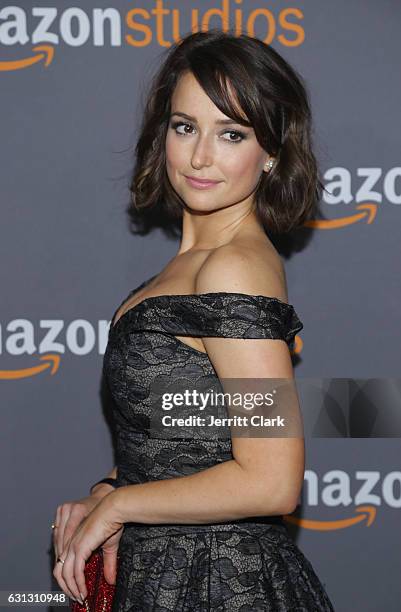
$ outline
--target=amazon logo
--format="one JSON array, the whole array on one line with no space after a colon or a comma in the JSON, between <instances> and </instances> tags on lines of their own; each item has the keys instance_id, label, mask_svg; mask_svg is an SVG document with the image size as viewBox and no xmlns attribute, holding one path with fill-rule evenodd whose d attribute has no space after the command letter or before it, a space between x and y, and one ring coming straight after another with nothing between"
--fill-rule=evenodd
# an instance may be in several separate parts
<instances>
[{"instance_id":1,"label":"amazon logo","mask_svg":"<svg viewBox=\"0 0 401 612\"><path fill-rule=\"evenodd\" d=\"M356 172L359 184L354 193L354 181L350 171L343 167L335 167L327 170L322 178L328 182L324 185L327 191L323 191L323 201L330 206L341 204L349 205L355 202L355 207L349 214L331 219L318 219L305 222L305 226L323 230L340 229L358 223L372 224L376 217L378 206L384 199L392 204L401 205L401 188L396 189L397 179L401 179L401 167L391 168L385 175L381 168L374 167L370 168L358 168Z\"/></svg>"},{"instance_id":2,"label":"amazon logo","mask_svg":"<svg viewBox=\"0 0 401 612\"><path fill-rule=\"evenodd\" d=\"M383 505L396 509L401 508L401 471L388 472L383 478L379 471L357 471L353 477L347 472L340 470L332 470L325 473L320 481L317 473L312 470L305 470L304 485L301 496L301 502L300 507L307 507L306 513L312 513L314 508L324 506L331 509L334 515L332 519L322 520L302 517L297 515L298 510L290 515L285 515L284 519L287 523L315 531L331 531L353 527L357 525L369 527L374 523L379 507Z\"/></svg>"},{"instance_id":3,"label":"amazon logo","mask_svg":"<svg viewBox=\"0 0 401 612\"><path fill-rule=\"evenodd\" d=\"M106 320L99 320L95 327L90 321L83 319L76 319L67 324L61 319L49 319L41 320L37 326L28 319L16 319L9 322L7 326L0 325L0 355L6 354L14 357L33 356L34 362L27 367L15 369L0 369L0 380L12 380L31 377L38 375L55 375L60 368L61 356L69 353L75 356L85 356L95 351L100 355L104 354L107 344L110 322Z\"/></svg>"},{"instance_id":4,"label":"amazon logo","mask_svg":"<svg viewBox=\"0 0 401 612\"><path fill-rule=\"evenodd\" d=\"M218 6L209 8L203 12L192 5L183 11L179 8L169 8L164 5L164 0L155 0L153 8L149 6L150 2L144 2L144 7L136 6L123 15L116 7L100 8L93 8L91 12L75 6L60 11L58 7L31 7L31 15L21 6L7 6L0 9L0 45L6 46L34 44L25 57L8 61L3 58L0 62L0 71L12 71L27 68L41 61L45 67L49 66L54 56L54 47L62 42L71 47L79 47L90 44L96 47L120 47L125 44L135 48L145 47L156 42L160 47L168 47L181 39L181 33L207 31L212 27L220 27L227 32L230 28L238 36L243 32L255 38L255 29L260 27L265 34L263 39L266 44L271 44L275 40L286 47L296 47L304 43L305 33L301 23L304 16L300 9L293 7L273 11L264 6L244 13L241 6L243 0L220 0ZM166 31L172 31L172 40L166 39Z\"/></svg>"}]
</instances>

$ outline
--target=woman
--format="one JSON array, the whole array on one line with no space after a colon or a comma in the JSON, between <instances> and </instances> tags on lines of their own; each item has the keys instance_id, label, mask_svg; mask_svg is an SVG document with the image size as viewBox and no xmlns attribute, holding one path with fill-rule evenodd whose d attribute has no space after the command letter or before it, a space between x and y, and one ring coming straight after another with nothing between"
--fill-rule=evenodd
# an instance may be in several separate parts
<instances>
[{"instance_id":1,"label":"woman","mask_svg":"<svg viewBox=\"0 0 401 612\"><path fill-rule=\"evenodd\" d=\"M270 610L330 611L334 610L313 569L288 534L281 515L294 511L302 486L304 470L303 437L231 437L221 428L216 436L199 435L193 428L193 437L169 436L166 428L152 429L163 409L155 400L154 383L166 388L177 379L189 386L226 379L294 379L290 353L296 333L304 327L288 301L284 266L267 233L282 233L298 226L314 215L322 186L311 146L311 118L307 95L300 78L278 53L257 39L215 31L192 34L173 47L153 81L136 150L137 160L131 188L136 211L160 206L173 222L183 220L179 252L160 272L133 290L114 313L103 365L116 405L114 415L117 437L117 467L93 488L90 497L58 507L54 540L57 560L53 574L69 596L82 602L87 594L83 570L85 562L97 547L103 546L105 579L116 584L113 611ZM186 416L189 407L182 406L173 416Z\"/></svg>"}]
</instances>

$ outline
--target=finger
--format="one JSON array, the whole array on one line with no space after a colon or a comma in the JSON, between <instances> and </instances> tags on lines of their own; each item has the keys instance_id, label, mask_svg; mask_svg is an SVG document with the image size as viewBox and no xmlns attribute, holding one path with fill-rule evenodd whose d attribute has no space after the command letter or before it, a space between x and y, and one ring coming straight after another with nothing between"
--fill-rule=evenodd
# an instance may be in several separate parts
<instances>
[{"instance_id":1,"label":"finger","mask_svg":"<svg viewBox=\"0 0 401 612\"><path fill-rule=\"evenodd\" d=\"M76 530L79 526L83 519L83 515L74 513L74 510L72 510L69 517L68 521L65 526L63 537L63 550L68 548L69 543Z\"/></svg>"},{"instance_id":2,"label":"finger","mask_svg":"<svg viewBox=\"0 0 401 612\"><path fill-rule=\"evenodd\" d=\"M64 580L69 591L71 592L74 599L80 600L81 598L74 574L74 569L75 555L70 549L63 565L62 572L62 576Z\"/></svg>"},{"instance_id":3,"label":"finger","mask_svg":"<svg viewBox=\"0 0 401 612\"><path fill-rule=\"evenodd\" d=\"M61 507L60 516L59 526L57 530L57 546L60 555L65 549L64 542L64 534L65 528L70 516L71 510L70 506L66 505Z\"/></svg>"},{"instance_id":4,"label":"finger","mask_svg":"<svg viewBox=\"0 0 401 612\"><path fill-rule=\"evenodd\" d=\"M81 556L78 553L75 557L74 568L74 575L80 596L82 600L86 599L87 595L85 577L84 573L85 563L85 559Z\"/></svg>"},{"instance_id":5,"label":"finger","mask_svg":"<svg viewBox=\"0 0 401 612\"><path fill-rule=\"evenodd\" d=\"M53 575L62 590L67 596L75 601L76 601L76 599L71 592L68 587L63 577L62 576L62 564L59 562L57 562L53 571Z\"/></svg>"},{"instance_id":6,"label":"finger","mask_svg":"<svg viewBox=\"0 0 401 612\"><path fill-rule=\"evenodd\" d=\"M103 550L104 575L106 581L110 584L115 584L116 580L117 564L117 550L111 552L107 552Z\"/></svg>"}]
</instances>

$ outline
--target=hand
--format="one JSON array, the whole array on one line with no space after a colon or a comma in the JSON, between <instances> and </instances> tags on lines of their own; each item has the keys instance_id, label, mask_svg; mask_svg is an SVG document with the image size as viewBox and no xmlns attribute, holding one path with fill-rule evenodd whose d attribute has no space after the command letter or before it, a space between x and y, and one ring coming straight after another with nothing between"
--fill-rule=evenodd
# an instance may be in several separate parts
<instances>
[{"instance_id":1,"label":"hand","mask_svg":"<svg viewBox=\"0 0 401 612\"><path fill-rule=\"evenodd\" d=\"M102 545L103 557L103 564L104 568L103 570L104 576L106 580L109 584L116 584L117 566L117 555L119 544L123 531L123 527L122 527Z\"/></svg>"},{"instance_id":2,"label":"hand","mask_svg":"<svg viewBox=\"0 0 401 612\"><path fill-rule=\"evenodd\" d=\"M95 493L86 497L59 505L56 512L56 517L54 522L57 526L53 531L53 542L56 560L67 547L69 541L77 528L84 518L93 510L103 497L115 489L109 484L102 483L96 487ZM72 594L68 590L63 582L61 575L61 568L62 564L56 561L53 574L58 581L60 586L68 596L72 598ZM109 562L105 563L105 576L108 581L113 574L113 560L109 553L107 558Z\"/></svg>"},{"instance_id":3,"label":"hand","mask_svg":"<svg viewBox=\"0 0 401 612\"><path fill-rule=\"evenodd\" d=\"M66 547L59 555L64 563L57 562L53 574L58 581L61 588L73 599L81 600L86 598L87 594L84 572L85 563L95 549L101 545L105 553L105 576L108 581L115 580L117 549L124 525L117 520L117 514L115 501L117 490L103 498L81 522L68 542Z\"/></svg>"}]
</instances>

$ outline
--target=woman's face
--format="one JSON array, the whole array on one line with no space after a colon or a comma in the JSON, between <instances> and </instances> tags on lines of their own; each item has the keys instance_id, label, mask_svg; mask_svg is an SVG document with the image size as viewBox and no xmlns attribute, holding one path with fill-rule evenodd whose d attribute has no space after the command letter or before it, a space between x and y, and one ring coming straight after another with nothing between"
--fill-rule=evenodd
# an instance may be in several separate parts
<instances>
[{"instance_id":1,"label":"woman's face","mask_svg":"<svg viewBox=\"0 0 401 612\"><path fill-rule=\"evenodd\" d=\"M189 208L199 211L214 211L241 202L251 205L254 192L269 156L258 143L252 128L242 126L231 120L218 109L200 86L191 72L186 72L179 79L171 100L171 113L166 140L166 166L170 183ZM211 186L202 187L190 181L185 177L204 179L218 182ZM231 122L226 124L217 123L222 120Z\"/></svg>"}]
</instances>

